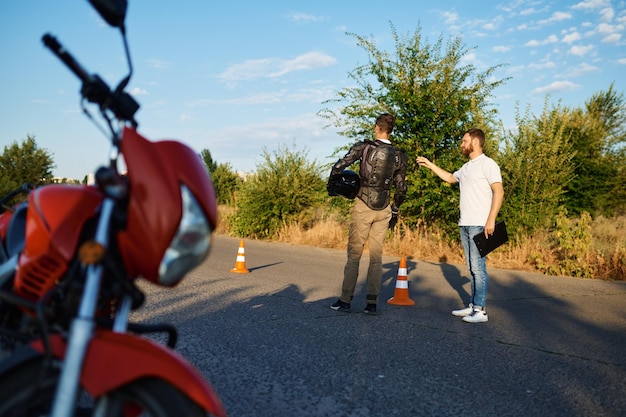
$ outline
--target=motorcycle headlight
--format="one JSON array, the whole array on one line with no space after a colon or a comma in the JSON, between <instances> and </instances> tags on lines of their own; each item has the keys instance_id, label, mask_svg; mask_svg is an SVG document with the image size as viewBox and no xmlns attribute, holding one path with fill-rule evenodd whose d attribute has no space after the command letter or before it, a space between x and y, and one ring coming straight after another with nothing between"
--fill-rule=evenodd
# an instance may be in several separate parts
<instances>
[{"instance_id":1,"label":"motorcycle headlight","mask_svg":"<svg viewBox=\"0 0 626 417\"><path fill-rule=\"evenodd\" d=\"M171 286L177 283L188 272L200 264L208 254L210 245L211 227L199 204L186 186L182 185L181 190L183 208L181 220L178 229L159 266L159 283L166 286Z\"/></svg>"}]
</instances>

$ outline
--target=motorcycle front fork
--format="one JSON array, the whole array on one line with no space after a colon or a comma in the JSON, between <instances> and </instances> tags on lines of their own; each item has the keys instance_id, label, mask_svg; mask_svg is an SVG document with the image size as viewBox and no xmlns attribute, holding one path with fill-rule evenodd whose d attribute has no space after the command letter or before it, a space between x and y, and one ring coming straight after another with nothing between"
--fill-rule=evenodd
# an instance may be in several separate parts
<instances>
[{"instance_id":1,"label":"motorcycle front fork","mask_svg":"<svg viewBox=\"0 0 626 417\"><path fill-rule=\"evenodd\" d=\"M88 265L85 283L77 317L73 319L70 328L66 353L63 362L58 386L56 390L51 417L69 417L73 415L78 391L81 371L88 346L93 336L95 325L95 316L103 269L102 265ZM103 248L107 248L108 244L109 227L115 203L112 198L105 198L102 205L95 239ZM115 316L114 331L119 332L125 332L131 303L130 297L126 296L122 301L121 307Z\"/></svg>"}]
</instances>

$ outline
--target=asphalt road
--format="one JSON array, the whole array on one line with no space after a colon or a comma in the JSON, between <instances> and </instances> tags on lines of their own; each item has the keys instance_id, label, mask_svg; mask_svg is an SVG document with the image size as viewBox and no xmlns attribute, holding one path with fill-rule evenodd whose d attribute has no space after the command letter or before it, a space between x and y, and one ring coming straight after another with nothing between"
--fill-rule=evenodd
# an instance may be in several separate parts
<instances>
[{"instance_id":1,"label":"asphalt road","mask_svg":"<svg viewBox=\"0 0 626 417\"><path fill-rule=\"evenodd\" d=\"M178 351L197 367L213 385L231 417L330 416L544 416L626 416L626 283L546 276L491 268L488 303L489 323L467 324L449 313L467 302L469 283L464 267L407 259L409 295L417 304L410 307L389 305L386 301L394 295L400 259L385 256L383 284L377 317L360 313L365 304L364 279L360 279L351 314L336 312L329 308L339 295L345 255L344 251L244 240L247 274L233 274L240 240L216 235L210 258L173 290L141 285L148 293L146 306L134 314L135 320L173 323L180 329ZM360 269L366 270L366 255Z\"/></svg>"}]
</instances>

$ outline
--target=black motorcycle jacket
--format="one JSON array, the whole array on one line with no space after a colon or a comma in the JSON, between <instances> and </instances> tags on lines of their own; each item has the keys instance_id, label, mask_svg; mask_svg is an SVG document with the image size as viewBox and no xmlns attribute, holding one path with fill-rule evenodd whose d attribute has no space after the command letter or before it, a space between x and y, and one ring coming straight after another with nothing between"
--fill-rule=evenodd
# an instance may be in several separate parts
<instances>
[{"instance_id":1,"label":"black motorcycle jacket","mask_svg":"<svg viewBox=\"0 0 626 417\"><path fill-rule=\"evenodd\" d=\"M405 178L408 161L405 154L391 145L380 140L373 141L369 140L364 140L353 145L345 156L337 161L332 167L331 175L339 173L359 159L360 163L359 173L361 180L361 185L357 196L373 210L382 210L389 205L392 186L396 186L392 204L392 211L397 213L400 206L406 199L407 187Z\"/></svg>"}]
</instances>

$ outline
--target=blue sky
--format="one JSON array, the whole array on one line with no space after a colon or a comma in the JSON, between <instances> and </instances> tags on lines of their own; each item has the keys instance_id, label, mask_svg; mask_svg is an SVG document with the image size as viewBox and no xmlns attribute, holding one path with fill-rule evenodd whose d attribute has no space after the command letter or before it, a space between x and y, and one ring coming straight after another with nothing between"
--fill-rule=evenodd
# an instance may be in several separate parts
<instances>
[{"instance_id":1,"label":"blue sky","mask_svg":"<svg viewBox=\"0 0 626 417\"><path fill-rule=\"evenodd\" d=\"M333 151L346 142L317 115L324 100L335 97L338 90L353 85L347 74L369 58L346 32L374 38L379 49L394 51L390 23L401 36L412 36L418 26L431 45L441 36L447 39L461 34L466 47L474 48L465 61L480 70L499 64L507 64L494 75L498 78L513 77L493 93L505 128L514 128L515 107L529 107L539 116L548 93L552 104L580 106L594 93L608 89L613 81L618 92L626 92L626 2L622 0L525 1L358 1L248 1L216 2L208 0L130 0L126 26L135 71L129 87L142 106L137 114L140 132L153 140L171 138L179 139L199 152L206 147L218 163L229 163L235 171L253 171L262 160L263 149L273 153L281 145L307 152L309 159L323 163L334 162ZM42 45L41 36L48 31L58 38L90 72L96 72L113 87L127 72L119 33L104 24L86 1L4 0L0 4L0 147L34 134L39 147L47 149L55 158L55 176L81 179L108 159L109 142L80 111L77 79Z\"/></svg>"}]
</instances>

